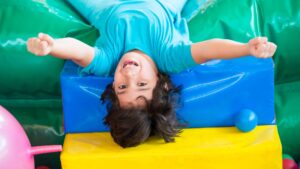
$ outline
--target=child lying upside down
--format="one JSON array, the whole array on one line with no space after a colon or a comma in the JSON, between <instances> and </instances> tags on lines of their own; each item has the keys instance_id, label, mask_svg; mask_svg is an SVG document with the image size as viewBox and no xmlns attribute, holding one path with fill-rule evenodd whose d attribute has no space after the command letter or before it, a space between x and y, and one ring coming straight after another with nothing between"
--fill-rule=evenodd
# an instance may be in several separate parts
<instances>
[{"instance_id":1,"label":"child lying upside down","mask_svg":"<svg viewBox=\"0 0 300 169\"><path fill-rule=\"evenodd\" d=\"M260 58L272 57L276 49L276 45L268 41L266 37L259 37L252 39L246 44L224 39L213 39L196 43L192 43L189 38L186 20L181 18L180 13L187 0L179 0L175 1L169 0L116 0L98 13L99 22L91 23L99 29L101 36L94 47L89 46L73 38L66 38L54 39L49 35L41 33L36 37L30 38L27 43L28 51L39 56L51 55L58 58L70 59L82 67L82 72L99 76L109 76L114 74L114 80L112 84L108 85L101 98L103 102L108 100L112 103L107 106L108 114L105 119L105 123L110 127L112 136L116 143L124 147L135 146L145 141L149 136L154 134L160 136L167 142L174 141L174 137L178 134L177 124L174 108L179 88L172 84L167 74L176 73L193 66L203 63L212 59L228 59L251 55Z\"/></svg>"}]
</instances>

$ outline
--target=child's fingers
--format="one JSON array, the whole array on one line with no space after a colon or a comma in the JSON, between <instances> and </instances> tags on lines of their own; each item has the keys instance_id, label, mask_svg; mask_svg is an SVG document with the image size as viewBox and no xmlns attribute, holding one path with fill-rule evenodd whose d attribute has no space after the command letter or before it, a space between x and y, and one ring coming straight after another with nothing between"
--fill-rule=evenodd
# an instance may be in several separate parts
<instances>
[{"instance_id":1,"label":"child's fingers","mask_svg":"<svg viewBox=\"0 0 300 169\"><path fill-rule=\"evenodd\" d=\"M268 42L265 46L264 50L262 54L261 58L268 58L272 56L271 51L270 53L271 44L269 43Z\"/></svg>"},{"instance_id":2,"label":"child's fingers","mask_svg":"<svg viewBox=\"0 0 300 169\"><path fill-rule=\"evenodd\" d=\"M37 49L36 53L35 54L39 56L43 56L48 54L49 52L49 47L47 42L45 41L41 41L36 45L38 45L36 49Z\"/></svg>"},{"instance_id":3,"label":"child's fingers","mask_svg":"<svg viewBox=\"0 0 300 169\"><path fill-rule=\"evenodd\" d=\"M268 42L268 41L267 37L258 37L250 40L250 44L256 46L254 45L264 44Z\"/></svg>"},{"instance_id":4,"label":"child's fingers","mask_svg":"<svg viewBox=\"0 0 300 169\"><path fill-rule=\"evenodd\" d=\"M45 41L41 41L41 45L40 43L42 49L44 50L48 47L48 43Z\"/></svg>"},{"instance_id":5,"label":"child's fingers","mask_svg":"<svg viewBox=\"0 0 300 169\"><path fill-rule=\"evenodd\" d=\"M34 40L34 46L37 48L39 48L41 40L37 38L37 39Z\"/></svg>"},{"instance_id":6,"label":"child's fingers","mask_svg":"<svg viewBox=\"0 0 300 169\"><path fill-rule=\"evenodd\" d=\"M39 48L38 49L40 40L37 38L33 38L31 46L31 52L35 54L36 55L37 55Z\"/></svg>"},{"instance_id":7,"label":"child's fingers","mask_svg":"<svg viewBox=\"0 0 300 169\"><path fill-rule=\"evenodd\" d=\"M38 36L40 40L45 41L51 46L53 45L53 43L54 39L50 36L48 34L40 33L39 32Z\"/></svg>"},{"instance_id":8,"label":"child's fingers","mask_svg":"<svg viewBox=\"0 0 300 169\"><path fill-rule=\"evenodd\" d=\"M32 53L36 55L41 56L48 54L48 42L44 41L42 41L38 38L30 38L27 42L27 50Z\"/></svg>"},{"instance_id":9,"label":"child's fingers","mask_svg":"<svg viewBox=\"0 0 300 169\"><path fill-rule=\"evenodd\" d=\"M277 47L274 43L270 43L270 47L268 52L269 52L270 57L273 56L277 48Z\"/></svg>"},{"instance_id":10,"label":"child's fingers","mask_svg":"<svg viewBox=\"0 0 300 169\"><path fill-rule=\"evenodd\" d=\"M261 45L260 43L257 47L257 52L256 50L257 56L258 57L263 58L265 56L266 50L266 44L261 43Z\"/></svg>"},{"instance_id":11,"label":"child's fingers","mask_svg":"<svg viewBox=\"0 0 300 169\"><path fill-rule=\"evenodd\" d=\"M27 49L30 53L31 51L33 42L33 38L31 38L27 40L27 45L26 43Z\"/></svg>"},{"instance_id":12,"label":"child's fingers","mask_svg":"<svg viewBox=\"0 0 300 169\"><path fill-rule=\"evenodd\" d=\"M45 55L49 53L49 45L46 41L42 41L40 45L41 45L41 46L40 50L41 49L40 53L41 55Z\"/></svg>"},{"instance_id":13,"label":"child's fingers","mask_svg":"<svg viewBox=\"0 0 300 169\"><path fill-rule=\"evenodd\" d=\"M35 38L33 42L35 42L33 44L34 52L37 56L39 52L41 47L40 42L42 41L40 39L36 38L36 40Z\"/></svg>"},{"instance_id":14,"label":"child's fingers","mask_svg":"<svg viewBox=\"0 0 300 169\"><path fill-rule=\"evenodd\" d=\"M277 48L277 46L273 43L268 41L267 37L257 37L259 38L255 38L249 41L250 47L251 45L252 54L257 57L260 58L268 58L273 56Z\"/></svg>"},{"instance_id":15,"label":"child's fingers","mask_svg":"<svg viewBox=\"0 0 300 169\"><path fill-rule=\"evenodd\" d=\"M270 52L269 51L270 47L270 43L266 43L268 44L265 44L265 48L262 55L262 58L266 58L270 57Z\"/></svg>"},{"instance_id":16,"label":"child's fingers","mask_svg":"<svg viewBox=\"0 0 300 169\"><path fill-rule=\"evenodd\" d=\"M266 44L266 47L264 53L262 57L264 58L268 58L273 56L276 50L277 46L274 44L270 42Z\"/></svg>"},{"instance_id":17,"label":"child's fingers","mask_svg":"<svg viewBox=\"0 0 300 169\"><path fill-rule=\"evenodd\" d=\"M27 43L27 48L30 52L35 53L36 53L37 49L37 45L39 40L36 38L30 38Z\"/></svg>"},{"instance_id":18,"label":"child's fingers","mask_svg":"<svg viewBox=\"0 0 300 169\"><path fill-rule=\"evenodd\" d=\"M33 42L33 38L31 38L27 40L27 49L31 48Z\"/></svg>"},{"instance_id":19,"label":"child's fingers","mask_svg":"<svg viewBox=\"0 0 300 169\"><path fill-rule=\"evenodd\" d=\"M268 38L266 37L261 37L260 39L261 43L266 44L268 42Z\"/></svg>"}]
</instances>

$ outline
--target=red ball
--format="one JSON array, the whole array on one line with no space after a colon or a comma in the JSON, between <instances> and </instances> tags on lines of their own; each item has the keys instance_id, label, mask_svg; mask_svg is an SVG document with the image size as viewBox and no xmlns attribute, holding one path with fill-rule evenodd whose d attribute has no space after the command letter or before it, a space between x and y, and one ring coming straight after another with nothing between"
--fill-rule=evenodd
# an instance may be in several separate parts
<instances>
[{"instance_id":1,"label":"red ball","mask_svg":"<svg viewBox=\"0 0 300 169\"><path fill-rule=\"evenodd\" d=\"M294 160L286 158L284 159L283 160L283 169L298 169L298 165L296 164Z\"/></svg>"}]
</instances>

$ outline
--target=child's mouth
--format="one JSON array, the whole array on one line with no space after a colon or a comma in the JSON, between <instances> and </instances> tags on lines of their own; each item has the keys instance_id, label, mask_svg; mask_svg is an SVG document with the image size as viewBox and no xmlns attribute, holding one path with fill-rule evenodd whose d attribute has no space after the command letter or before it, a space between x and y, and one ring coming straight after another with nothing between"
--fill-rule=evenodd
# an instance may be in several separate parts
<instances>
[{"instance_id":1,"label":"child's mouth","mask_svg":"<svg viewBox=\"0 0 300 169\"><path fill-rule=\"evenodd\" d=\"M129 65L138 66L139 66L137 62L130 60L126 61L125 61L123 65L123 69L124 68Z\"/></svg>"}]
</instances>

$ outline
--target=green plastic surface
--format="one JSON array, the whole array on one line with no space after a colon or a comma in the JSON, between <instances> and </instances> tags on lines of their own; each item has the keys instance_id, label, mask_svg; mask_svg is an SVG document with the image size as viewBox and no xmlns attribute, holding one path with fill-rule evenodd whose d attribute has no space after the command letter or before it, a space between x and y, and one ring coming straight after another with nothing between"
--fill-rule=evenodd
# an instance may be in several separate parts
<instances>
[{"instance_id":1,"label":"green plastic surface","mask_svg":"<svg viewBox=\"0 0 300 169\"><path fill-rule=\"evenodd\" d=\"M0 95L2 99L10 99L21 98L32 99L53 97L53 94L60 98L59 78L59 74L64 62L64 61L50 56L44 57L37 57L31 54L26 51L26 42L29 37L37 36L38 32L45 32L55 37L62 37L67 36L70 34L74 35L88 32L93 30L90 26L83 22L77 14L67 5L62 1L55 0L49 1L41 1L27 0L21 3L17 0L11 0L7 1L0 1L1 30L0 33L1 40L0 45L1 60L0 65L0 78L1 82L0 91Z\"/></svg>"}]
</instances>

